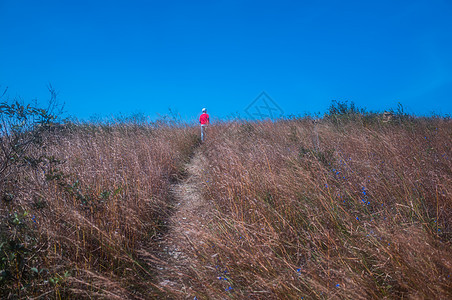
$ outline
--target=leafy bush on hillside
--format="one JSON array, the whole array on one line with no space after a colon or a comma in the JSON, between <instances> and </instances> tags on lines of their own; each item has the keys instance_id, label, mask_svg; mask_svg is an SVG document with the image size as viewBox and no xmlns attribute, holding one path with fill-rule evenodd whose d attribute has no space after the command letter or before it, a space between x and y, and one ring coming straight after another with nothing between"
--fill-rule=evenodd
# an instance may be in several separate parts
<instances>
[{"instance_id":1,"label":"leafy bush on hillside","mask_svg":"<svg viewBox=\"0 0 452 300\"><path fill-rule=\"evenodd\" d=\"M23 199L28 192L26 182L32 181L32 177L41 171L50 158L42 151L48 144L47 136L51 131L57 119L56 108L56 92L49 86L51 97L48 108L44 109L30 105L25 105L17 100L10 101L4 100L0 105L0 226L0 294L4 298L14 298L21 294L23 290L39 293L41 289L36 285L40 280L49 279L49 273L45 267L39 268L43 263L43 257L38 255L40 243L38 234L33 226L35 222L35 215L30 214L30 209L23 203Z\"/></svg>"}]
</instances>

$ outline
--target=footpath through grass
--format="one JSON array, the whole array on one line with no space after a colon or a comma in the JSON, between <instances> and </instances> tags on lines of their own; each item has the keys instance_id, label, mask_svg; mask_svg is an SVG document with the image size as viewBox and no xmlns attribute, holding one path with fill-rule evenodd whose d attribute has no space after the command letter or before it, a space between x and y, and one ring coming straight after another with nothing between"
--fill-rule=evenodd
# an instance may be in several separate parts
<instances>
[{"instance_id":1,"label":"footpath through grass","mask_svg":"<svg viewBox=\"0 0 452 300\"><path fill-rule=\"evenodd\" d=\"M452 299L452 227L452 124L449 118L413 118L400 113L390 120L339 106L324 118L315 122L309 118L255 122L225 122L209 127L208 139L198 149L202 165L197 186L205 200L214 208L200 238L186 254L194 265L178 274L180 283L191 288L173 293L158 286L155 269L159 263L155 246L165 232L172 205L170 186L184 174L184 166L199 143L198 128L179 124L123 122L91 124L55 124L54 119L43 111L19 106L2 106L2 126L0 172L0 296L5 299L26 298L74 299L84 298L137 299L181 298L214 299L376 299L389 298Z\"/></svg>"}]
</instances>

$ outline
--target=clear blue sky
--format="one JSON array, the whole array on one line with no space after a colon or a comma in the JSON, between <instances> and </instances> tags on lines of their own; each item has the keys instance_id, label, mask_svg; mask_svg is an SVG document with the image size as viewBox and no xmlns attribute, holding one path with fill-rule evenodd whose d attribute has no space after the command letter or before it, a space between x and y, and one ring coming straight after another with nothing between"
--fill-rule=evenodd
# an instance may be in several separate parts
<instances>
[{"instance_id":1,"label":"clear blue sky","mask_svg":"<svg viewBox=\"0 0 452 300\"><path fill-rule=\"evenodd\" d=\"M122 1L0 0L0 88L9 87L8 97L20 96L26 101L36 98L42 102L49 97L45 86L50 82L58 92L60 101L66 103L66 113L84 119L96 114L104 116L140 112L153 116L168 113L168 107L178 112L187 120L196 118L202 107L207 107L211 115L223 118L237 113L245 117L245 108L264 90L286 114L324 113L332 100L348 100L370 110L394 109L400 101L409 112L420 115L434 113L452 114L452 0L308 1L222 1L162 1L126 0Z\"/></svg>"}]
</instances>

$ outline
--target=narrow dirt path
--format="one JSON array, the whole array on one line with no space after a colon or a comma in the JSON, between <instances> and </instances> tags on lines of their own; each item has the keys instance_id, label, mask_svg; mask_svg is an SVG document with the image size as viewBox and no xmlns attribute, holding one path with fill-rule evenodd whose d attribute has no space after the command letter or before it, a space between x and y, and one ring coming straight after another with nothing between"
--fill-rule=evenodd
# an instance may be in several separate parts
<instances>
[{"instance_id":1,"label":"narrow dirt path","mask_svg":"<svg viewBox=\"0 0 452 300\"><path fill-rule=\"evenodd\" d=\"M168 291L168 295L176 295L177 299L194 299L194 294L193 287L196 283L191 280L196 272L196 267L199 263L197 259L197 248L204 246L203 237L206 231L210 219L211 205L201 197L201 174L204 164L203 157L199 148L192 159L186 166L186 170L188 174L184 180L173 185L172 190L174 200L175 210L173 215L169 221L169 229L160 245L160 258L166 262L157 266L158 271L157 278L157 282L161 289ZM169 299L175 296L168 296Z\"/></svg>"}]
</instances>

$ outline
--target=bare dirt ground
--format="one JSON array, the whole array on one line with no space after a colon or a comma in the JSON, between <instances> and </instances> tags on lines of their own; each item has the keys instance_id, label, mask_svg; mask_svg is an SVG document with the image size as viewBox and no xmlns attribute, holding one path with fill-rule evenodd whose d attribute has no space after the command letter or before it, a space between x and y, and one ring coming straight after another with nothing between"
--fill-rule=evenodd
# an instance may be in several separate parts
<instances>
[{"instance_id":1,"label":"bare dirt ground","mask_svg":"<svg viewBox=\"0 0 452 300\"><path fill-rule=\"evenodd\" d=\"M205 201L201 195L201 175L204 163L201 152L198 149L192 159L186 166L187 175L184 180L173 185L172 190L174 198L174 213L169 221L169 229L160 245L160 259L165 262L158 264L157 269L158 269L157 280L159 288L168 293L168 298L185 299L194 299L195 293L193 287L200 284L196 282L196 274L199 269L198 253L197 249L201 248L206 246L203 237L206 231L208 224L211 219L212 205Z\"/></svg>"}]
</instances>

